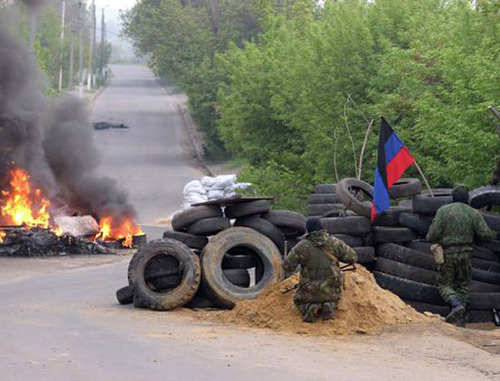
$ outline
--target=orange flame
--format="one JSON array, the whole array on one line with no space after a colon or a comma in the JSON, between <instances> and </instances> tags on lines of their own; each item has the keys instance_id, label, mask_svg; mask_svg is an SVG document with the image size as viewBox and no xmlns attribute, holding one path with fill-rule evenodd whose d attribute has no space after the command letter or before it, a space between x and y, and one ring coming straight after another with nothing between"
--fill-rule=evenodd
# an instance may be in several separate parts
<instances>
[{"instance_id":1,"label":"orange flame","mask_svg":"<svg viewBox=\"0 0 500 381\"><path fill-rule=\"evenodd\" d=\"M108 216L101 219L99 224L101 229L94 239L100 239L104 241L108 240L118 240L123 239L122 245L125 247L132 247L133 243L133 236L138 235L144 234L142 230L139 226L135 224L129 219L125 219L120 222L113 220L113 218Z\"/></svg>"},{"instance_id":2,"label":"orange flame","mask_svg":"<svg viewBox=\"0 0 500 381\"><path fill-rule=\"evenodd\" d=\"M40 189L32 190L28 173L24 170L20 168L13 168L10 173L10 191L2 191L2 195L6 198L1 209L1 215L6 219L7 223L18 225L25 225L29 227L39 226L46 229L49 227L50 215L47 210L50 204L43 196Z\"/></svg>"},{"instance_id":3,"label":"orange flame","mask_svg":"<svg viewBox=\"0 0 500 381\"><path fill-rule=\"evenodd\" d=\"M0 231L0 243L3 243L6 236L6 232L4 231Z\"/></svg>"}]
</instances>

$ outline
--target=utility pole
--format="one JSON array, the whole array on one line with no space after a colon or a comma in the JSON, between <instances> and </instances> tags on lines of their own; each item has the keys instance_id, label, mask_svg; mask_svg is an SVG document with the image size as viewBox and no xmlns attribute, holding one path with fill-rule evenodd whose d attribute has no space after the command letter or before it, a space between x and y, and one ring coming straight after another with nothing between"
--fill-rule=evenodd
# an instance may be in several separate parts
<instances>
[{"instance_id":1,"label":"utility pole","mask_svg":"<svg viewBox=\"0 0 500 381\"><path fill-rule=\"evenodd\" d=\"M96 57L95 53L96 45L96 31L97 27L96 22L96 13L95 0L93 0L93 8L92 12L93 24L93 37L92 35L93 41L92 62L92 70L93 86L97 85L96 84L96 74L95 76L96 70Z\"/></svg>"},{"instance_id":2,"label":"utility pole","mask_svg":"<svg viewBox=\"0 0 500 381\"><path fill-rule=\"evenodd\" d=\"M93 16L93 22L92 20L93 29L90 34L89 43L90 41L90 51L89 55L88 72L87 86L88 90L90 90L92 86L93 75L94 53L94 49L95 27L95 0L93 0L92 5L91 11Z\"/></svg>"},{"instance_id":3,"label":"utility pole","mask_svg":"<svg viewBox=\"0 0 500 381\"><path fill-rule=\"evenodd\" d=\"M64 40L65 18L65 16L66 0L62 0L61 22L61 29L60 46L59 73L58 90L61 91L62 89L63 64Z\"/></svg>"},{"instance_id":4,"label":"utility pole","mask_svg":"<svg viewBox=\"0 0 500 381\"><path fill-rule=\"evenodd\" d=\"M71 89L73 85L73 81L74 61L74 5L72 1L73 0L70 0L70 8L71 12L70 19L70 31L71 35L70 50L69 64L68 83L68 88Z\"/></svg>"},{"instance_id":5,"label":"utility pole","mask_svg":"<svg viewBox=\"0 0 500 381\"><path fill-rule=\"evenodd\" d=\"M36 14L36 10L33 8L31 11L30 29L29 48L31 53L35 53L34 43L35 45L36 29L37 19Z\"/></svg>"},{"instance_id":6,"label":"utility pole","mask_svg":"<svg viewBox=\"0 0 500 381\"><path fill-rule=\"evenodd\" d=\"M84 16L83 18L84 13L82 7L82 3L80 0L78 3L78 16L79 38L79 50L78 77L80 89L81 90L84 81L83 76L83 38Z\"/></svg>"},{"instance_id":7,"label":"utility pole","mask_svg":"<svg viewBox=\"0 0 500 381\"><path fill-rule=\"evenodd\" d=\"M100 53L100 73L103 78L104 78L104 61L105 49L104 50L105 43L105 19L104 8L102 8L101 27L101 32Z\"/></svg>"}]
</instances>

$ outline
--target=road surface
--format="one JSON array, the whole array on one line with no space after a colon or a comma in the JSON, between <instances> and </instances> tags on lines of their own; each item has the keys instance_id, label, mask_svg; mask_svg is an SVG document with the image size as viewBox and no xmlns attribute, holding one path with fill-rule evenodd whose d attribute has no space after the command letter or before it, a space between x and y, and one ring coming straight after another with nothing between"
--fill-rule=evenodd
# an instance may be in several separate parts
<instances>
[{"instance_id":1,"label":"road surface","mask_svg":"<svg viewBox=\"0 0 500 381\"><path fill-rule=\"evenodd\" d=\"M126 283L126 268L130 257L86 257L41 259L0 258L0 380L332 380L492 380L500 378L500 366L498 356L436 331L418 328L367 336L314 338L255 330L220 326L204 321L188 310L161 313L117 305L113 292ZM94 120L121 119L132 128L124 131L99 131L95 133L104 152L101 172L113 177L128 190L139 212L140 221L147 224L169 215L178 208L182 200L181 190L186 181L201 176L191 165L180 148L182 125L175 110L178 97L158 85L150 71L141 66L116 66L113 82L98 99L94 112Z\"/></svg>"}]
</instances>

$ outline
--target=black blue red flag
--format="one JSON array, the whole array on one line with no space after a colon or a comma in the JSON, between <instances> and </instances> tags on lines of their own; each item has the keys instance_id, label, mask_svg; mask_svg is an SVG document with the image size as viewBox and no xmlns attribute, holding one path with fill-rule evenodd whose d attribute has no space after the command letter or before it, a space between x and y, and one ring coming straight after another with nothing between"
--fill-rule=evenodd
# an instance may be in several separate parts
<instances>
[{"instance_id":1,"label":"black blue red flag","mask_svg":"<svg viewBox=\"0 0 500 381\"><path fill-rule=\"evenodd\" d=\"M375 170L374 187L374 200L372 206L371 217L372 223L375 219L376 215L389 209L390 205L389 189L399 180L409 166L410 167L415 161L415 160L404 144L397 135L385 119L382 116L381 120L379 141L377 166Z\"/></svg>"}]
</instances>

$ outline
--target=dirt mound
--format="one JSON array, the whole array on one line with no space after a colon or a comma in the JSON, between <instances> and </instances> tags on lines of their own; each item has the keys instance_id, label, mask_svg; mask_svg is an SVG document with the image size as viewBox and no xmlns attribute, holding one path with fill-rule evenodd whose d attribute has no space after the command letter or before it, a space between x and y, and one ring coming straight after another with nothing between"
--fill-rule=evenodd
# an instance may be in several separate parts
<instances>
[{"instance_id":1,"label":"dirt mound","mask_svg":"<svg viewBox=\"0 0 500 381\"><path fill-rule=\"evenodd\" d=\"M337 335L357 333L369 333L390 325L397 325L415 323L424 323L439 320L434 317L429 317L417 312L411 307L407 305L396 295L379 287L371 274L363 266L358 266L357 272L345 272L345 288L334 319L329 321L319 321L314 324L304 323L299 312L293 302L293 291L283 294L282 291L291 287L298 282L298 274L293 276L270 288L262 296L255 300L240 302L232 311L204 313L203 317L222 323L253 327L268 328L279 331L315 335Z\"/></svg>"}]
</instances>

